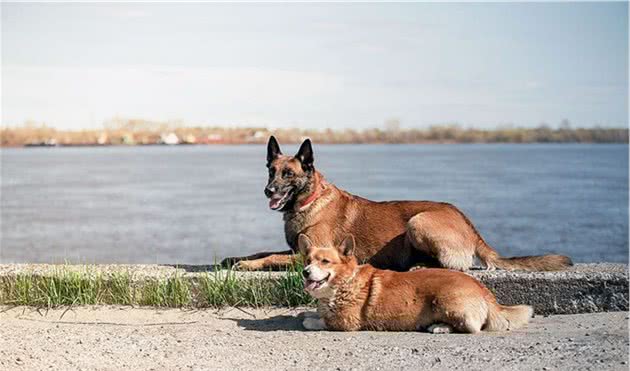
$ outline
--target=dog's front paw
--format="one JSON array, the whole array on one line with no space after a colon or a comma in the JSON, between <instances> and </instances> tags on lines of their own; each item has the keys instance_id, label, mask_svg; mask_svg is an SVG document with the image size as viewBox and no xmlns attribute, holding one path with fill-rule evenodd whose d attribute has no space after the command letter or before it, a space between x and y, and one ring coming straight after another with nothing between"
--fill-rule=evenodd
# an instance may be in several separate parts
<instances>
[{"instance_id":1,"label":"dog's front paw","mask_svg":"<svg viewBox=\"0 0 630 371\"><path fill-rule=\"evenodd\" d=\"M251 271L260 270L264 268L264 265L262 261L254 260L249 261L247 260L241 260L232 266L233 271L234 270L243 271Z\"/></svg>"},{"instance_id":2,"label":"dog's front paw","mask_svg":"<svg viewBox=\"0 0 630 371\"><path fill-rule=\"evenodd\" d=\"M447 324L443 323L435 323L427 328L427 331L434 334L447 334L453 332L453 330L451 326Z\"/></svg>"},{"instance_id":3,"label":"dog's front paw","mask_svg":"<svg viewBox=\"0 0 630 371\"><path fill-rule=\"evenodd\" d=\"M326 326L324 320L320 318L306 317L303 322L303 326L305 329L313 331L324 330L326 329Z\"/></svg>"},{"instance_id":4,"label":"dog's front paw","mask_svg":"<svg viewBox=\"0 0 630 371\"><path fill-rule=\"evenodd\" d=\"M488 271L495 271L497 269L495 265L491 263L487 263L485 267L485 270Z\"/></svg>"},{"instance_id":5,"label":"dog's front paw","mask_svg":"<svg viewBox=\"0 0 630 371\"><path fill-rule=\"evenodd\" d=\"M220 266L224 268L230 268L237 264L240 260L244 259L240 257L229 257L224 259L220 262Z\"/></svg>"}]
</instances>

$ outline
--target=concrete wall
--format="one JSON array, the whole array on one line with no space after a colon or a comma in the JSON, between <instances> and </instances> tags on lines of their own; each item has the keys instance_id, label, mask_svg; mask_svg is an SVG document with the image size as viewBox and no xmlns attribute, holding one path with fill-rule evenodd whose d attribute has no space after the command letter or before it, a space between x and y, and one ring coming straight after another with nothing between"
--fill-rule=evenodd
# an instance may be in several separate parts
<instances>
[{"instance_id":1,"label":"concrete wall","mask_svg":"<svg viewBox=\"0 0 630 371\"><path fill-rule=\"evenodd\" d=\"M478 278L492 290L501 304L521 304L525 303L533 306L536 314L568 314L613 311L628 311L628 266L619 264L579 264L567 271L555 272L507 272L503 271L487 272L472 272Z\"/></svg>"}]
</instances>

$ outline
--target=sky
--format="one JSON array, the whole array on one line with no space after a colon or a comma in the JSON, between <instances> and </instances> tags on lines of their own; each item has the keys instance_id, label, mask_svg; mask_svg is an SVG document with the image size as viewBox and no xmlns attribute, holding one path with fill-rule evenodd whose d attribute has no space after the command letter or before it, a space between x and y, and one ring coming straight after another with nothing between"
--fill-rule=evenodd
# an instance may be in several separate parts
<instances>
[{"instance_id":1,"label":"sky","mask_svg":"<svg viewBox=\"0 0 630 371\"><path fill-rule=\"evenodd\" d=\"M465 127L491 128L508 125L534 127L544 122L555 127L565 118L575 127L628 127L628 3L318 3L234 4L112 3L2 3L2 125L17 125L29 120L65 129L100 128L104 121L116 117L165 121L178 119L191 125L247 126L321 128L381 128L386 120L398 119L403 127L423 128L432 125L457 123Z\"/></svg>"}]
</instances>

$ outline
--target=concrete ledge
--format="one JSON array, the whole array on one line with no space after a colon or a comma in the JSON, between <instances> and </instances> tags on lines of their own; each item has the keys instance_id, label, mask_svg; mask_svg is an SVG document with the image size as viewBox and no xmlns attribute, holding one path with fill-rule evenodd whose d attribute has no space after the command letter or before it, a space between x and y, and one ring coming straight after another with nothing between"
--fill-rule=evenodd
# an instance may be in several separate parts
<instances>
[{"instance_id":1,"label":"concrete ledge","mask_svg":"<svg viewBox=\"0 0 630 371\"><path fill-rule=\"evenodd\" d=\"M474 272L473 275L478 278L495 293L499 302L503 304L528 304L533 306L536 314L570 314L615 311L628 311L628 289L628 265L601 263L599 264L578 264L567 271L553 272L509 272L503 271L485 272Z\"/></svg>"},{"instance_id":2,"label":"concrete ledge","mask_svg":"<svg viewBox=\"0 0 630 371\"><path fill-rule=\"evenodd\" d=\"M537 314L569 314L614 311L628 311L628 266L624 264L599 263L597 264L578 264L568 270L559 272L529 272L485 271L475 270L468 272L479 279L495 293L501 304L528 304L533 306ZM60 271L89 272L106 276L118 273L126 273L140 286L144 281L165 279L176 275L192 282L202 275L212 274L212 266L131 265L53 265L31 264L0 264L0 278L24 274L44 276L53 275ZM285 274L281 272L237 272L237 277L244 280L251 279L273 279Z\"/></svg>"}]
</instances>

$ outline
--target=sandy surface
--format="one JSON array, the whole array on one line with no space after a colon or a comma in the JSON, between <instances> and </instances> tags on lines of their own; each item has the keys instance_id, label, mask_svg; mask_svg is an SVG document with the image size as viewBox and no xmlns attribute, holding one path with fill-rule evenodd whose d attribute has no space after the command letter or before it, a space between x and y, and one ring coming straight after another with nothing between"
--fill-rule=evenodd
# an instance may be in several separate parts
<instances>
[{"instance_id":1,"label":"sandy surface","mask_svg":"<svg viewBox=\"0 0 630 371\"><path fill-rule=\"evenodd\" d=\"M238 309L188 311L176 309L164 310L117 307L77 308L72 310L38 310L20 308L1 308L0 321L0 370L53 369L183 369L192 370L215 369L245 369L249 370L292 369L308 370L321 369L451 369L456 368L493 370L499 369L546 370L563 369L628 370L628 313L623 312L536 317L526 329L502 333L433 335L425 333L356 332L352 333L320 332L305 332L301 326L300 310L280 309L242 311Z\"/></svg>"}]
</instances>

